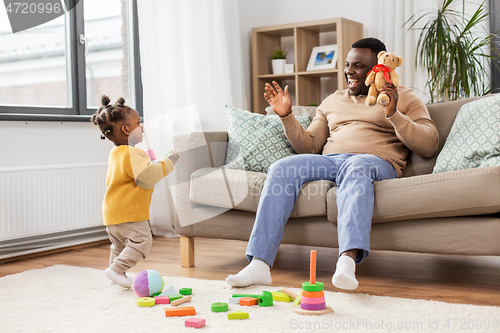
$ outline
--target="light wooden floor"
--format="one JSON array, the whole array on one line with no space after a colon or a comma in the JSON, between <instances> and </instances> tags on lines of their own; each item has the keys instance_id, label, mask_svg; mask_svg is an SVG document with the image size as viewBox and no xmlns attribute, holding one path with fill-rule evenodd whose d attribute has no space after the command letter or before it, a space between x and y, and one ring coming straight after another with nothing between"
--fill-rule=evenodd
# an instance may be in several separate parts
<instances>
[{"instance_id":1,"label":"light wooden floor","mask_svg":"<svg viewBox=\"0 0 500 333\"><path fill-rule=\"evenodd\" d=\"M355 292L367 294L470 304L500 306L500 257L477 257L418 254L373 251L368 259L357 266L357 275L360 285ZM155 238L152 250L147 259L130 270L135 273L145 269L155 269L165 276L182 276L198 278L223 280L228 274L234 274L247 264L244 254L247 242L195 238L196 266L191 268L180 268L179 242L178 238ZM32 269L36 269L58 264L105 269L108 265L109 245L106 241L61 252L28 258L0 264L0 277ZM302 282L308 280L309 254L311 247L288 245L282 245L272 272L274 286L300 287ZM338 253L337 249L315 248L318 252L317 279L325 283L325 290L338 291L331 283L331 277L334 271L336 259Z\"/></svg>"}]
</instances>

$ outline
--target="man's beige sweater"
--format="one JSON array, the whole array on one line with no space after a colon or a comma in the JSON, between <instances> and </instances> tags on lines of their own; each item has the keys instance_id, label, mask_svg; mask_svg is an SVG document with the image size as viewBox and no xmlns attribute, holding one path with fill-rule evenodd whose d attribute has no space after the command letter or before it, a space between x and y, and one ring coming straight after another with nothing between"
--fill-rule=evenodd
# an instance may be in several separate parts
<instances>
[{"instance_id":1,"label":"man's beige sweater","mask_svg":"<svg viewBox=\"0 0 500 333\"><path fill-rule=\"evenodd\" d=\"M438 132L434 123L430 118L427 108L421 99L410 89L398 87L399 98L396 113L388 119L384 114L383 107L378 104L371 107L365 104L366 95L354 96L349 95L348 90L338 91L326 98L317 109L316 115L307 130L304 130L292 114L281 119L288 139L291 145L298 154L307 153L319 154L350 153L359 154L364 153L378 156L388 161L395 169L400 177L405 166L409 149L422 157L431 158L437 151L439 141Z\"/></svg>"}]
</instances>

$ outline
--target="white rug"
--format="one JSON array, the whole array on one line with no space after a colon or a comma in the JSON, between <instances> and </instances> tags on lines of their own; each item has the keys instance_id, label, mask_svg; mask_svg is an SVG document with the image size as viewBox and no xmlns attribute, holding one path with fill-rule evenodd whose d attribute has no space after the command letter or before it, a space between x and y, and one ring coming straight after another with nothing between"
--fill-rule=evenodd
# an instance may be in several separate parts
<instances>
[{"instance_id":1,"label":"white rug","mask_svg":"<svg viewBox=\"0 0 500 333\"><path fill-rule=\"evenodd\" d=\"M313 332L500 332L500 307L476 306L427 301L334 292L325 292L326 302L334 309L334 313L322 316L304 316L294 313L291 303L274 302L273 307L251 307L229 304L229 312L240 310L249 313L250 318L245 320L227 320L227 312L215 313L209 308L213 302L227 302L233 293L259 293L264 290L275 291L280 288L259 286L241 289L232 289L223 282L180 277L165 277L165 289L172 285L177 289L190 286L193 290L192 301L181 306L194 306L197 313L195 317L206 319L206 325L199 332ZM158 305L148 308L137 307L135 292L112 285L101 270L58 265L42 269L29 271L0 278L0 332L153 332L194 332L194 328L185 327L184 321L190 317L165 317L164 308L171 305ZM289 288L297 292L300 288Z\"/></svg>"}]
</instances>

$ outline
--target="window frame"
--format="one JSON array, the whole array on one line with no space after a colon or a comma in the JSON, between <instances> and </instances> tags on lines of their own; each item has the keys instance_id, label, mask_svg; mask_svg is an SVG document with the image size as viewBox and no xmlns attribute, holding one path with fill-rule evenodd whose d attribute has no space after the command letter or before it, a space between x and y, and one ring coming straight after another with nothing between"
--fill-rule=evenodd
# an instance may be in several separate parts
<instances>
[{"instance_id":1,"label":"window frame","mask_svg":"<svg viewBox=\"0 0 500 333\"><path fill-rule=\"evenodd\" d=\"M79 43L79 36L85 33L84 29L83 0L81 0L69 13L70 30L69 37L70 46L71 74L72 107L28 106L20 106L0 105L0 121L59 121L82 122L89 122L91 116L97 109L87 107L87 97L85 58L85 45ZM133 81L135 95L136 109L142 118L143 114L143 93L141 75L138 20L137 9L137 0L129 0L131 3L131 20L133 35L130 40L133 44Z\"/></svg>"}]
</instances>

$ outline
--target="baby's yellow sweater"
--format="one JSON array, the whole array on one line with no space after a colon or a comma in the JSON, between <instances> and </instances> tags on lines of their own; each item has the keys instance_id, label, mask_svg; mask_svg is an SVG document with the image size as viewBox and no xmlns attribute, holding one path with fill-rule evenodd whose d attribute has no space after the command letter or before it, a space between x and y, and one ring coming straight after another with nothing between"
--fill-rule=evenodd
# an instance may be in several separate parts
<instances>
[{"instance_id":1,"label":"baby's yellow sweater","mask_svg":"<svg viewBox=\"0 0 500 333\"><path fill-rule=\"evenodd\" d=\"M108 169L106 181L107 188L103 203L103 213L104 225L111 225L130 222L149 220L149 212L154 185L162 179L174 169L174 166L170 159L162 159L156 164L152 163L145 152L141 149L125 145L121 145L113 148L109 154Z\"/></svg>"}]
</instances>

